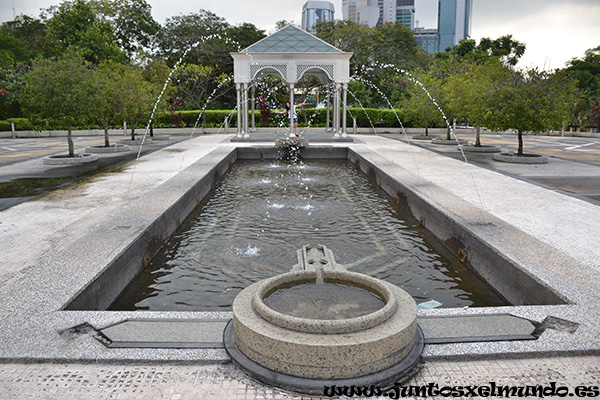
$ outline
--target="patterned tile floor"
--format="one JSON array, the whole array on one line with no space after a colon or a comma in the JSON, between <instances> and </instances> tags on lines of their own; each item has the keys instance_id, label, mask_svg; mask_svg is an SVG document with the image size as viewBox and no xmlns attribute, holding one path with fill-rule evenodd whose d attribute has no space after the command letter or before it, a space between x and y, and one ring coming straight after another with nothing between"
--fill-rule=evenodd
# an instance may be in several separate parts
<instances>
[{"instance_id":1,"label":"patterned tile floor","mask_svg":"<svg viewBox=\"0 0 600 400\"><path fill-rule=\"evenodd\" d=\"M250 378L230 364L226 365L191 366L56 364L3 364L0 368L0 400L95 400L114 399L123 400L146 399L158 400L213 399L306 399L315 397L301 396L268 387ZM494 381L497 385L516 386L548 386L552 382L568 388L573 398L578 398L576 391L577 386L587 386L586 392L591 395L600 385L600 356L480 361L435 361L425 363L419 373L404 385L420 385L437 384L439 388L446 386L488 385ZM452 398L469 398L465 395ZM544 398L559 398L553 395ZM527 398L540 398L535 395ZM424 398L411 396L406 398ZM443 396L427 398L445 398Z\"/></svg>"}]
</instances>

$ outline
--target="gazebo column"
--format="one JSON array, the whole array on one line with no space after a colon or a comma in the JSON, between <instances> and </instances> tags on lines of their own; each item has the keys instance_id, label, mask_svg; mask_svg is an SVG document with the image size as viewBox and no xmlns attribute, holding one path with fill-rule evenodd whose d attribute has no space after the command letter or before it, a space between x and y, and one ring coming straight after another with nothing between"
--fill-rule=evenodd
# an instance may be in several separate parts
<instances>
[{"instance_id":1,"label":"gazebo column","mask_svg":"<svg viewBox=\"0 0 600 400\"><path fill-rule=\"evenodd\" d=\"M237 108L237 138L241 138L243 137L242 130L242 114L241 107L242 109L241 94L241 84L237 83L236 82L236 86Z\"/></svg>"},{"instance_id":2,"label":"gazebo column","mask_svg":"<svg viewBox=\"0 0 600 400\"><path fill-rule=\"evenodd\" d=\"M343 83L342 90L342 119L341 136L345 138L348 137L346 130L347 122L347 99L348 83Z\"/></svg>"},{"instance_id":3,"label":"gazebo column","mask_svg":"<svg viewBox=\"0 0 600 400\"><path fill-rule=\"evenodd\" d=\"M243 117L243 136L244 138L248 138L250 137L249 132L249 120L248 97L248 83L242 83L243 114L242 119Z\"/></svg>"},{"instance_id":4,"label":"gazebo column","mask_svg":"<svg viewBox=\"0 0 600 400\"><path fill-rule=\"evenodd\" d=\"M295 107L294 98L294 84L290 82L289 86L290 100L289 98L290 108L289 113L290 125L289 127L290 129L289 133L291 137L291 135L294 134L294 127L293 129L294 121L294 105Z\"/></svg>"},{"instance_id":5,"label":"gazebo column","mask_svg":"<svg viewBox=\"0 0 600 400\"><path fill-rule=\"evenodd\" d=\"M340 84L336 82L335 84L333 106L334 104L333 117L333 126L334 138L340 138Z\"/></svg>"},{"instance_id":6,"label":"gazebo column","mask_svg":"<svg viewBox=\"0 0 600 400\"><path fill-rule=\"evenodd\" d=\"M255 100L255 94L256 86L253 85L251 88L251 132L255 132L256 131L255 122L255 111L256 107Z\"/></svg>"},{"instance_id":7,"label":"gazebo column","mask_svg":"<svg viewBox=\"0 0 600 400\"><path fill-rule=\"evenodd\" d=\"M330 132L331 130L330 124L331 122L330 114L331 108L331 101L330 103L331 97L331 93L330 84L327 90L326 105L327 103L326 115L326 132Z\"/></svg>"}]
</instances>

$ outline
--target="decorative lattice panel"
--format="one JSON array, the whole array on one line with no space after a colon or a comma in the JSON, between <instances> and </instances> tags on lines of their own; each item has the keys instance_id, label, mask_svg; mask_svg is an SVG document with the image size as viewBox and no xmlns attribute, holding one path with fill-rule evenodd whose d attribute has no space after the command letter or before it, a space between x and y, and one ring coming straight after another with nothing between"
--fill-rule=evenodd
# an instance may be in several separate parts
<instances>
[{"instance_id":1,"label":"decorative lattice panel","mask_svg":"<svg viewBox=\"0 0 600 400\"><path fill-rule=\"evenodd\" d=\"M278 64L260 63L250 64L250 71L251 79L254 80L259 71L266 68L269 68L277 70L280 73L284 80L287 79L287 64Z\"/></svg>"},{"instance_id":2,"label":"decorative lattice panel","mask_svg":"<svg viewBox=\"0 0 600 400\"><path fill-rule=\"evenodd\" d=\"M334 80L334 65L332 64L300 64L298 65L297 66L297 79L301 78L306 71L312 68L318 68L325 72L328 76L330 80Z\"/></svg>"}]
</instances>

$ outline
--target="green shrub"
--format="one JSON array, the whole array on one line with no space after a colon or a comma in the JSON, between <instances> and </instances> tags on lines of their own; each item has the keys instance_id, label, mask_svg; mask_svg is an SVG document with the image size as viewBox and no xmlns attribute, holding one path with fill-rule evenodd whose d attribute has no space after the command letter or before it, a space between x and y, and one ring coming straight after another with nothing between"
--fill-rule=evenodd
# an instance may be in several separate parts
<instances>
[{"instance_id":1,"label":"green shrub","mask_svg":"<svg viewBox=\"0 0 600 400\"><path fill-rule=\"evenodd\" d=\"M15 130L25 131L28 130L32 130L33 126L30 120L26 118L10 118L6 120L10 123L11 121L14 122L15 126Z\"/></svg>"},{"instance_id":2,"label":"green shrub","mask_svg":"<svg viewBox=\"0 0 600 400\"><path fill-rule=\"evenodd\" d=\"M9 121L5 121L4 120L0 121L0 132L3 131L11 131L11 125Z\"/></svg>"}]
</instances>

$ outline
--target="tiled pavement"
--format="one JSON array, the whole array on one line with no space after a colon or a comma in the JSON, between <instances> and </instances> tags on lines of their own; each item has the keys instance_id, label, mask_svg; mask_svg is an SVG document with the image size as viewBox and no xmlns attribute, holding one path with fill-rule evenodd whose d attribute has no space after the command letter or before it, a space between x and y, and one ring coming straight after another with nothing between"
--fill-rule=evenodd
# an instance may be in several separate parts
<instances>
[{"instance_id":1,"label":"tiled pavement","mask_svg":"<svg viewBox=\"0 0 600 400\"><path fill-rule=\"evenodd\" d=\"M258 383L231 365L188 365L184 366L153 364L136 365L132 364L0 364L0 400L39 399L81 400L88 399L296 399L303 398ZM447 385L486 385L492 382L502 385L516 386L523 385L547 385L551 382L566 386L573 391L578 386L600 386L600 355L560 358L560 357L475 361L428 361L410 384L419 385L436 384L440 387ZM5 327L0 319L0 331Z\"/></svg>"},{"instance_id":2,"label":"tiled pavement","mask_svg":"<svg viewBox=\"0 0 600 400\"><path fill-rule=\"evenodd\" d=\"M314 397L301 396L265 386L250 378L230 364L202 366L179 365L107 365L73 364L3 364L0 371L0 400L92 400L115 399L123 400L144 399L160 400L213 399L303 399ZM564 386L577 398L576 390L577 386L600 387L600 356L582 356L559 358L492 360L478 361L430 361L424 364L420 372L404 385L420 385L437 384L439 388L446 386L489 385L491 381L504 386L546 386L555 381L557 387ZM428 398L444 398L442 396Z\"/></svg>"}]
</instances>

